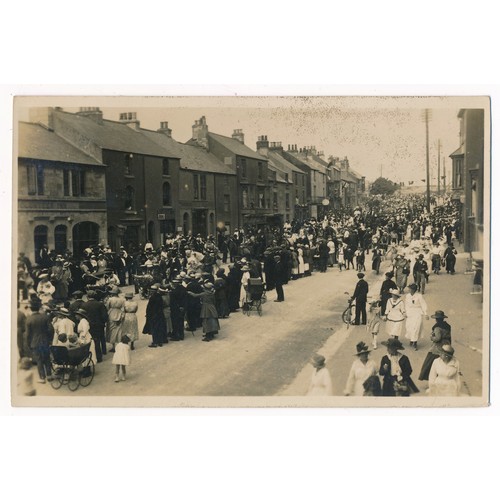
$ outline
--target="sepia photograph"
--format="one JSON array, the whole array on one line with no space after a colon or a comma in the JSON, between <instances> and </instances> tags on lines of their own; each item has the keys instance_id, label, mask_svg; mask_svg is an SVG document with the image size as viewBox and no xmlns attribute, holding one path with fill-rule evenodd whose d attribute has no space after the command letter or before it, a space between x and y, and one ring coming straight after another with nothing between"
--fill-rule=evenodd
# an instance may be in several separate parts
<instances>
[{"instance_id":1,"label":"sepia photograph","mask_svg":"<svg viewBox=\"0 0 500 500\"><path fill-rule=\"evenodd\" d=\"M12 405L30 407L434 407L481 407L489 404L490 323L490 99L486 96L199 96L60 96L18 96L14 98L12 319L11 386Z\"/></svg>"}]
</instances>

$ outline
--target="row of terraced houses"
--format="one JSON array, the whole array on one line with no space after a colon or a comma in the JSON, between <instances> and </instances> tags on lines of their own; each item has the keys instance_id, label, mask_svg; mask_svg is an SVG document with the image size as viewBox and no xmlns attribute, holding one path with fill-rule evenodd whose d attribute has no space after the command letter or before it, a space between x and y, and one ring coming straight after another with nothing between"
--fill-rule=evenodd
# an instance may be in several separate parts
<instances>
[{"instance_id":1,"label":"row of terraced houses","mask_svg":"<svg viewBox=\"0 0 500 500\"><path fill-rule=\"evenodd\" d=\"M182 233L206 236L220 231L231 232L238 227L252 226L261 227L281 225L285 222L323 216L326 210L343 206L355 207L365 190L365 179L350 168L348 159L324 155L313 146L300 148L290 144L285 150L280 142L269 142L266 135L259 136L255 150L245 144L243 131L238 129L229 137L210 132L204 115L192 125L192 139L185 143L175 141L167 122L161 122L157 131L142 128L135 112L122 112L117 121L105 119L100 108L88 107L72 114L59 108L32 108L29 120L18 124L18 248L33 259L44 244L60 253L68 250L79 256L88 245L107 242L115 250L122 245L131 250L149 241L158 247L168 234Z\"/></svg>"}]
</instances>

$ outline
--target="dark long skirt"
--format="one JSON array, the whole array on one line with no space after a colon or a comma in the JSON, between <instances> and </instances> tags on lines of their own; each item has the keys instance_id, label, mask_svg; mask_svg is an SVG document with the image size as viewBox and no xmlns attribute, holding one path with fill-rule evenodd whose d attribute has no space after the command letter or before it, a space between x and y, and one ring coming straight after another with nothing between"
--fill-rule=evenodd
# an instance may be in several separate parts
<instances>
[{"instance_id":1,"label":"dark long skirt","mask_svg":"<svg viewBox=\"0 0 500 500\"><path fill-rule=\"evenodd\" d=\"M217 318L204 318L202 319L203 327L203 333L208 333L215 332L220 330L220 327L219 322Z\"/></svg>"},{"instance_id":2,"label":"dark long skirt","mask_svg":"<svg viewBox=\"0 0 500 500\"><path fill-rule=\"evenodd\" d=\"M429 376L432 365L435 359L439 358L439 355L435 354L429 351L422 365L421 371L419 376L419 380L429 380Z\"/></svg>"}]
</instances>

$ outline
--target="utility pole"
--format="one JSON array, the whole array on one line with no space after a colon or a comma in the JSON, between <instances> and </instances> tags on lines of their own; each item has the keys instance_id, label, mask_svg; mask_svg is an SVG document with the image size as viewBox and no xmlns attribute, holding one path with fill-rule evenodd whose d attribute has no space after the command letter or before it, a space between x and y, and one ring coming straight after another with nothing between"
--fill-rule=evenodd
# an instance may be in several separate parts
<instances>
[{"instance_id":1,"label":"utility pole","mask_svg":"<svg viewBox=\"0 0 500 500\"><path fill-rule=\"evenodd\" d=\"M441 146L440 139L438 139L438 168L437 181L438 179L437 192L437 193L439 197L441 193L441 189L440 170L440 148Z\"/></svg>"},{"instance_id":2,"label":"utility pole","mask_svg":"<svg viewBox=\"0 0 500 500\"><path fill-rule=\"evenodd\" d=\"M429 152L429 111L427 108L425 111L425 116L426 138L426 207L429 214L430 212L430 175Z\"/></svg>"},{"instance_id":3,"label":"utility pole","mask_svg":"<svg viewBox=\"0 0 500 500\"><path fill-rule=\"evenodd\" d=\"M445 161L445 157L443 157L443 185L444 183L443 190L445 194L446 192L446 172Z\"/></svg>"}]
</instances>

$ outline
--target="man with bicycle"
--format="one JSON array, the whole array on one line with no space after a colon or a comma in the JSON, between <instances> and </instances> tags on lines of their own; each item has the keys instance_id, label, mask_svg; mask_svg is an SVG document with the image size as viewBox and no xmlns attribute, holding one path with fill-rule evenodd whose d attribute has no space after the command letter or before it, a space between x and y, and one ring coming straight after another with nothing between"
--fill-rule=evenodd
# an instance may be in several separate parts
<instances>
[{"instance_id":1,"label":"man with bicycle","mask_svg":"<svg viewBox=\"0 0 500 500\"><path fill-rule=\"evenodd\" d=\"M367 314L366 309L367 297L369 289L368 283L364 279L364 273L357 273L358 281L356 285L355 290L351 298L351 301L356 300L355 307L355 316L354 325L367 325Z\"/></svg>"}]
</instances>

